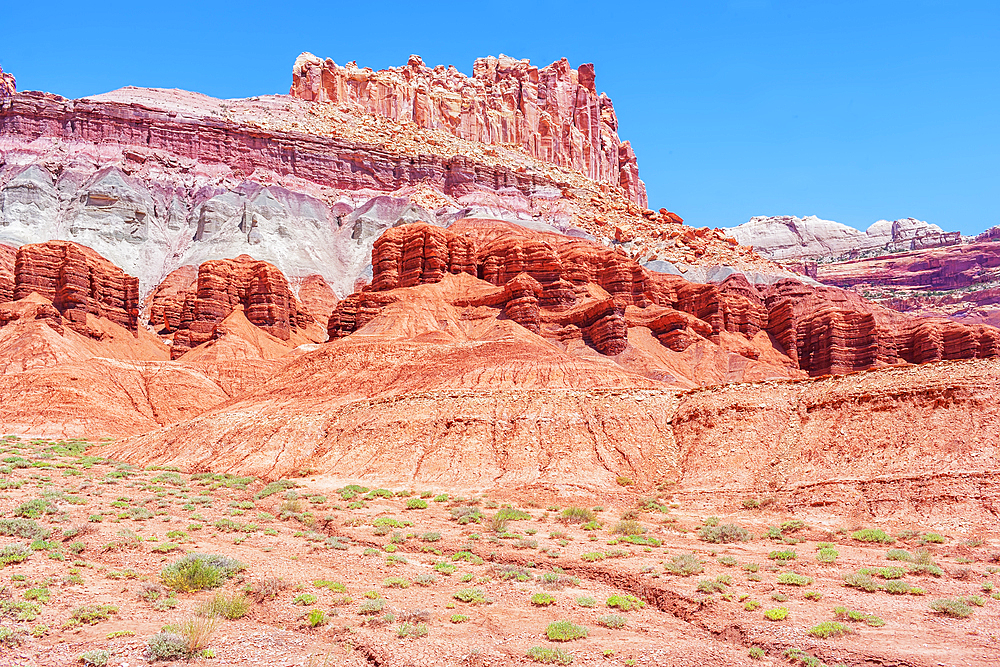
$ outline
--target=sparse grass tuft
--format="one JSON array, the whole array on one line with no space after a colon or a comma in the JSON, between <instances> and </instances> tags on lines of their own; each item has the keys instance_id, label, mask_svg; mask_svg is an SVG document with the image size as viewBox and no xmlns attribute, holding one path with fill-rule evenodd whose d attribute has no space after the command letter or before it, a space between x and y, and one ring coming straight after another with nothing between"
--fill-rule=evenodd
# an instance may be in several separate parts
<instances>
[{"instance_id":1,"label":"sparse grass tuft","mask_svg":"<svg viewBox=\"0 0 1000 667\"><path fill-rule=\"evenodd\" d=\"M563 509L559 515L558 520L565 523L577 523L582 524L587 523L596 519L596 515L591 509L572 506Z\"/></svg>"},{"instance_id":2,"label":"sparse grass tuft","mask_svg":"<svg viewBox=\"0 0 1000 667\"><path fill-rule=\"evenodd\" d=\"M690 576L701 573L705 568L694 554L680 554L672 558L670 562L666 563L664 566L667 573L679 576Z\"/></svg>"},{"instance_id":3,"label":"sparse grass tuft","mask_svg":"<svg viewBox=\"0 0 1000 667\"><path fill-rule=\"evenodd\" d=\"M939 599L930 603L930 606L933 611L939 614L955 618L966 618L972 615L973 610L965 600L961 599Z\"/></svg>"},{"instance_id":4,"label":"sparse grass tuft","mask_svg":"<svg viewBox=\"0 0 1000 667\"><path fill-rule=\"evenodd\" d=\"M223 592L218 592L212 599L204 603L198 607L196 613L202 616L213 617L223 617L230 620L234 620L244 617L249 610L249 602L247 598L244 594L236 594L228 595Z\"/></svg>"}]
</instances>

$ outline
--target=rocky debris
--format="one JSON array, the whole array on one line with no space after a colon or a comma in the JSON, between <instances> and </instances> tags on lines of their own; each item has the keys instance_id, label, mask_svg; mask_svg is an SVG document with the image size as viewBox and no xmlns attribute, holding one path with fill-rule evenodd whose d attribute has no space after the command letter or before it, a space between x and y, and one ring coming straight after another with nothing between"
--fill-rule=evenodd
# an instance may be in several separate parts
<instances>
[{"instance_id":1,"label":"rocky debris","mask_svg":"<svg viewBox=\"0 0 1000 667\"><path fill-rule=\"evenodd\" d=\"M88 315L105 318L135 333L138 326L138 279L129 275L91 249L67 241L50 241L46 243L21 246L16 252L13 299L17 301L35 293L51 302L65 319L67 326L82 334L94 334L87 321Z\"/></svg>"},{"instance_id":2,"label":"rocky debris","mask_svg":"<svg viewBox=\"0 0 1000 667\"><path fill-rule=\"evenodd\" d=\"M293 330L306 328L315 322L292 292L285 277L274 265L242 255L234 259L208 261L198 267L197 289L194 294L186 293L179 321L174 335L171 357L176 359L192 348L213 339L218 325L236 309L242 308L247 320L278 339L288 341Z\"/></svg>"},{"instance_id":3,"label":"rocky debris","mask_svg":"<svg viewBox=\"0 0 1000 667\"><path fill-rule=\"evenodd\" d=\"M418 56L411 56L406 66L377 71L358 67L353 61L342 67L305 52L295 60L290 94L300 99L331 103L347 109L379 115L397 122L411 122L424 129L443 130L460 138L489 145L516 144L531 156L577 171L594 181L620 186L630 201L643 208L647 205L645 187L638 177L637 159L629 143L618 139L618 122L611 99L597 92L593 64L584 64L574 71L565 58L542 68L505 56L476 59L471 79L451 66L426 67Z\"/></svg>"},{"instance_id":4,"label":"rocky debris","mask_svg":"<svg viewBox=\"0 0 1000 667\"><path fill-rule=\"evenodd\" d=\"M33 320L43 322L59 335L64 333L64 321L61 313L50 302L37 298L26 298L16 302L0 303L0 328L4 327L13 322L18 321L24 322Z\"/></svg>"},{"instance_id":5,"label":"rocky debris","mask_svg":"<svg viewBox=\"0 0 1000 667\"><path fill-rule=\"evenodd\" d=\"M939 226L911 218L893 221L879 220L863 232L843 224L810 216L800 218L793 216L756 216L746 223L725 230L741 244L754 247L758 252L775 261L797 263L820 260L841 260L957 244L961 242L960 232L944 232Z\"/></svg>"},{"instance_id":6,"label":"rocky debris","mask_svg":"<svg viewBox=\"0 0 1000 667\"><path fill-rule=\"evenodd\" d=\"M7 98L13 96L16 91L16 83L14 75L3 71L1 66L0 68L0 102L3 102Z\"/></svg>"}]
</instances>

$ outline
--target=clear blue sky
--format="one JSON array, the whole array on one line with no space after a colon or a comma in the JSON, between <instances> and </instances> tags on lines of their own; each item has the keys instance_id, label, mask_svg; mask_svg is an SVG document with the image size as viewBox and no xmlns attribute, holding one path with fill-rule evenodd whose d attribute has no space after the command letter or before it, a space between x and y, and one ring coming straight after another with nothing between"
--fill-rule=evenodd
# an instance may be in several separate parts
<instances>
[{"instance_id":1,"label":"clear blue sky","mask_svg":"<svg viewBox=\"0 0 1000 667\"><path fill-rule=\"evenodd\" d=\"M621 137L632 140L653 208L670 207L694 225L733 226L754 215L813 214L863 228L879 218L918 217L969 234L1000 223L1000 1L864 1L694 0L673 2L427 3L400 2L234 3L230 6L184 0L168 3L6 3L0 65L17 76L19 89L41 89L73 98L129 85L184 88L226 98L288 91L294 57L301 51L378 68L403 64L412 52L429 64L452 64L469 74L475 57L502 52L543 65L566 55L572 63L595 62L598 88L612 96L619 116Z\"/></svg>"}]
</instances>

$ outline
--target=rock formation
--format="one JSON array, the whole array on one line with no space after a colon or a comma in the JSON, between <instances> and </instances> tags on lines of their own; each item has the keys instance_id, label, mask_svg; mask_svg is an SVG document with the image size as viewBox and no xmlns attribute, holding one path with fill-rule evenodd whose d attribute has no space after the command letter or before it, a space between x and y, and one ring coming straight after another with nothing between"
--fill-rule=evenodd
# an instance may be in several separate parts
<instances>
[{"instance_id":1,"label":"rock formation","mask_svg":"<svg viewBox=\"0 0 1000 667\"><path fill-rule=\"evenodd\" d=\"M81 333L90 333L87 315L105 318L133 332L138 332L138 279L126 274L119 268L89 248L65 241L51 241L46 243L25 245L18 249L15 262L13 300L20 300L34 293L51 302L66 320L68 326Z\"/></svg>"},{"instance_id":2,"label":"rock formation","mask_svg":"<svg viewBox=\"0 0 1000 667\"><path fill-rule=\"evenodd\" d=\"M497 287L475 297L451 299L455 307L500 309L502 316L545 338L562 342L577 339L603 354L614 357L628 348L628 327L645 326L663 346L680 353L701 340L719 345L724 331L750 342L763 330L775 338L794 366L811 375L838 374L904 362L993 357L1000 348L1000 331L988 327L909 318L871 304L851 292L829 287L813 287L789 278L770 286L754 285L737 273L716 284L693 284L680 277L653 273L618 253L589 242L535 233L503 221L459 220L446 230L423 223L402 225L386 231L373 246L373 282L337 305L327 323L331 341L347 336L373 321L387 305L405 299L396 290L438 283L447 275L472 275ZM761 351L745 343L734 348L742 356L757 360Z\"/></svg>"},{"instance_id":3,"label":"rock formation","mask_svg":"<svg viewBox=\"0 0 1000 667\"><path fill-rule=\"evenodd\" d=\"M151 295L148 322L153 329L163 334L171 334L177 331L181 323L186 301L196 295L198 279L198 267L186 265L173 271L159 284Z\"/></svg>"},{"instance_id":4,"label":"rock formation","mask_svg":"<svg viewBox=\"0 0 1000 667\"><path fill-rule=\"evenodd\" d=\"M0 67L0 104L7 98L13 96L16 91L16 86L15 77L9 73L5 73Z\"/></svg>"},{"instance_id":5,"label":"rock formation","mask_svg":"<svg viewBox=\"0 0 1000 667\"><path fill-rule=\"evenodd\" d=\"M305 329L315 322L294 296L284 275L272 265L244 255L230 260L215 260L203 263L198 269L197 287L194 294L186 293L174 335L171 355L175 360L189 350L212 339L216 331L216 326L237 309L242 309L248 321L275 337L285 341L289 340L293 330ZM165 298L161 303L164 315L169 311ZM177 276L174 281L180 281L183 276Z\"/></svg>"},{"instance_id":6,"label":"rock formation","mask_svg":"<svg viewBox=\"0 0 1000 667\"><path fill-rule=\"evenodd\" d=\"M796 263L821 260L839 260L951 245L961 242L960 232L944 232L939 226L910 218L893 221L879 220L863 232L843 224L810 216L802 218L791 216L756 216L746 223L726 230L741 244L752 246L764 255L776 261Z\"/></svg>"},{"instance_id":7,"label":"rock formation","mask_svg":"<svg viewBox=\"0 0 1000 667\"><path fill-rule=\"evenodd\" d=\"M16 248L9 246L0 244L0 303L13 300L14 282L14 273L16 252Z\"/></svg>"},{"instance_id":8,"label":"rock formation","mask_svg":"<svg viewBox=\"0 0 1000 667\"><path fill-rule=\"evenodd\" d=\"M643 208L647 207L645 187L638 177L637 159L629 143L618 139L618 121L610 98L596 90L594 65L584 64L574 71L565 58L542 68L503 55L476 59L471 78L450 66L425 67L419 56L411 56L406 66L377 71L358 67L353 61L342 67L305 52L295 60L290 94L304 100L325 102L373 113L395 121L412 122L422 128L444 130L458 137L485 144L516 144L537 158L581 172L594 181L621 186L630 201Z\"/></svg>"}]
</instances>

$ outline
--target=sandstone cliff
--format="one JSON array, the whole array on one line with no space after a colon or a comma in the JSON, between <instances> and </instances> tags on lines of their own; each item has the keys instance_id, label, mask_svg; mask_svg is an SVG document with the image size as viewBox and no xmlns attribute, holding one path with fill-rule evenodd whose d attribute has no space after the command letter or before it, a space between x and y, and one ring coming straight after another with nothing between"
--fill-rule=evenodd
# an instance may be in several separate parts
<instances>
[{"instance_id":1,"label":"sandstone cliff","mask_svg":"<svg viewBox=\"0 0 1000 667\"><path fill-rule=\"evenodd\" d=\"M458 137L486 144L515 144L525 149L531 156L581 172L594 181L620 186L632 202L645 209L647 202L645 187L638 177L637 159L629 143L618 139L618 121L610 98L596 90L594 66L586 63L574 71L565 58L542 68L503 55L475 60L472 78L449 66L426 67L418 56L411 56L406 66L377 71L358 67L354 61L343 67L305 52L294 62L291 95L305 100L327 102L384 116L394 121L411 122L424 129L442 129Z\"/></svg>"},{"instance_id":2,"label":"sandstone cliff","mask_svg":"<svg viewBox=\"0 0 1000 667\"><path fill-rule=\"evenodd\" d=\"M274 266L243 255L234 259L208 261L198 267L195 291L177 289L176 284L184 280L184 275L170 274L174 277L157 306L158 311L166 315L165 326L170 328L169 315L183 294L183 304L180 308L170 356L176 359L191 349L214 338L217 332L217 325L228 317L234 310L241 309L250 323L283 341L289 341L294 332L307 329L317 324L292 293L285 276ZM153 300L156 307L158 299L156 295Z\"/></svg>"},{"instance_id":3,"label":"sandstone cliff","mask_svg":"<svg viewBox=\"0 0 1000 667\"><path fill-rule=\"evenodd\" d=\"M742 275L732 275L719 284L693 284L680 277L654 273L621 254L591 242L535 233L503 221L459 220L446 230L424 224L407 224L386 231L373 245L373 282L336 306L327 324L332 341L364 328L389 306L405 298L400 290L440 282L447 274L476 276L496 289L450 299L453 305L472 309L493 308L530 331L554 342L580 341L604 355L617 356L629 348L629 327L646 327L664 347L680 353L697 344L726 345L731 352L750 360L761 359L762 350L751 343L764 330L778 345L774 352L787 355L793 366L811 375L837 374L906 362L993 357L1000 351L1000 331L990 327L907 317L869 303L851 292L831 287L813 287L789 278L770 285L753 285ZM722 341L723 332L737 336Z\"/></svg>"},{"instance_id":4,"label":"sandstone cliff","mask_svg":"<svg viewBox=\"0 0 1000 667\"><path fill-rule=\"evenodd\" d=\"M65 241L51 241L46 243L25 245L18 249L15 263L13 300L20 300L34 293L50 301L67 321L68 326L81 333L89 333L87 314L104 318L137 333L138 321L138 279L125 273L119 268L89 248Z\"/></svg>"}]
</instances>

